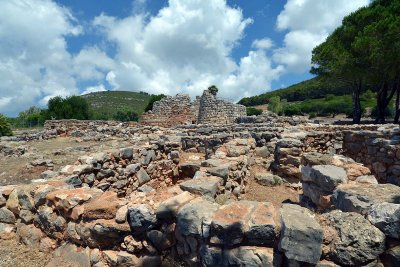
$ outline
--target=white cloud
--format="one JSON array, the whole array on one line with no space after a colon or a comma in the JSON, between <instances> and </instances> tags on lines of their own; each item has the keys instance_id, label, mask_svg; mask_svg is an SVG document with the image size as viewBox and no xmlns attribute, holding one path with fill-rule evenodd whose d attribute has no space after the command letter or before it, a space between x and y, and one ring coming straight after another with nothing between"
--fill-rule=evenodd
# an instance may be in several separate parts
<instances>
[{"instance_id":1,"label":"white cloud","mask_svg":"<svg viewBox=\"0 0 400 267\"><path fill-rule=\"evenodd\" d=\"M237 99L245 95L268 90L272 80L277 78L281 71L281 67L274 69L265 53L261 51L252 51L237 64L231 56L232 50L240 41L243 37L245 28L252 23L251 19L244 18L241 10L228 6L225 0L206 1L198 0L170 0L169 5L161 9L156 16L150 17L143 14L137 14L121 19L102 14L94 19L93 25L102 31L110 42L115 43L118 51L115 57L116 66L107 74L107 80L115 89L130 90L142 90L152 93L162 93L172 95L178 93L188 93L193 96L198 95L211 84L215 84L220 87L221 97ZM254 42L253 46L256 50L267 49L272 46L272 41L266 38Z\"/></svg>"},{"instance_id":2,"label":"white cloud","mask_svg":"<svg viewBox=\"0 0 400 267\"><path fill-rule=\"evenodd\" d=\"M86 88L80 95L83 95L95 92L100 92L107 91L103 84L100 84L96 86L91 86Z\"/></svg>"},{"instance_id":3,"label":"white cloud","mask_svg":"<svg viewBox=\"0 0 400 267\"><path fill-rule=\"evenodd\" d=\"M325 40L328 35L337 27L341 24L343 17L363 6L368 5L369 0L354 0L350 1L346 0L288 0L283 10L278 16L276 26L279 31L287 30L288 32L284 39L284 46L275 50L273 57L274 61L280 64L284 64L289 72L303 73L308 71L310 67L312 49L317 45Z\"/></svg>"},{"instance_id":4,"label":"white cloud","mask_svg":"<svg viewBox=\"0 0 400 267\"><path fill-rule=\"evenodd\" d=\"M264 50L271 48L273 45L273 41L269 38L265 38L261 39L257 39L253 41L252 46L253 48L260 49L266 49Z\"/></svg>"}]
</instances>

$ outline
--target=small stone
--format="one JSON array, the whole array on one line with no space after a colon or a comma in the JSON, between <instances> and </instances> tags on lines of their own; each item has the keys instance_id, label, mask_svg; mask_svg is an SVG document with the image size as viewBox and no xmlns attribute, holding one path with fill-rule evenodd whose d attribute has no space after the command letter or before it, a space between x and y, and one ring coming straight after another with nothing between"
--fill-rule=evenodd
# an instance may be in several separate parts
<instances>
[{"instance_id":1,"label":"small stone","mask_svg":"<svg viewBox=\"0 0 400 267\"><path fill-rule=\"evenodd\" d=\"M207 176L203 177L189 180L181 183L180 186L181 189L195 194L206 195L211 197L215 197L216 194L219 186L222 182L222 179L218 177L212 176Z\"/></svg>"},{"instance_id":2,"label":"small stone","mask_svg":"<svg viewBox=\"0 0 400 267\"><path fill-rule=\"evenodd\" d=\"M4 207L2 208L0 208L0 223L13 224L16 222L15 214L8 209Z\"/></svg>"},{"instance_id":3,"label":"small stone","mask_svg":"<svg viewBox=\"0 0 400 267\"><path fill-rule=\"evenodd\" d=\"M149 206L144 204L134 206L128 208L128 221L132 231L136 235L149 230L153 228L156 224L157 223L157 219L155 214L153 210Z\"/></svg>"},{"instance_id":4,"label":"small stone","mask_svg":"<svg viewBox=\"0 0 400 267\"><path fill-rule=\"evenodd\" d=\"M126 222L127 217L128 207L129 206L125 205L118 209L118 211L117 211L115 219L117 223L122 223Z\"/></svg>"},{"instance_id":5,"label":"small stone","mask_svg":"<svg viewBox=\"0 0 400 267\"><path fill-rule=\"evenodd\" d=\"M137 172L136 176L137 174L138 181L140 186L150 181L151 179L149 175L147 173L143 168L139 168L141 169Z\"/></svg>"}]
</instances>

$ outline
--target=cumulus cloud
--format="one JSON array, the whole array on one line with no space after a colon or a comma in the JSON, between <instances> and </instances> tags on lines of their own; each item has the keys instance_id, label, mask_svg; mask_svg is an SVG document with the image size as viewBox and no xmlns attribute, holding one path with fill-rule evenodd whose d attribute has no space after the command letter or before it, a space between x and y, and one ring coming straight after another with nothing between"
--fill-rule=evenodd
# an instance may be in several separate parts
<instances>
[{"instance_id":1,"label":"cumulus cloud","mask_svg":"<svg viewBox=\"0 0 400 267\"><path fill-rule=\"evenodd\" d=\"M312 50L315 46L324 41L329 34L337 27L341 24L343 17L363 6L368 5L369 0L326 0L322 1L318 0L288 0L282 11L278 16L276 26L279 31L288 31L284 38L284 46L276 49L273 56L274 61L281 64L284 64L289 72L295 72L300 73L308 71L310 67L311 55Z\"/></svg>"},{"instance_id":2,"label":"cumulus cloud","mask_svg":"<svg viewBox=\"0 0 400 267\"><path fill-rule=\"evenodd\" d=\"M82 95L83 95L95 92L100 92L107 91L107 90L103 84L100 84L96 86L90 86L85 89L81 94Z\"/></svg>"},{"instance_id":3,"label":"cumulus cloud","mask_svg":"<svg viewBox=\"0 0 400 267\"><path fill-rule=\"evenodd\" d=\"M243 37L245 29L253 21L248 18L244 18L241 9L229 7L225 0L206 1L198 0L170 0L168 5L160 10L156 16L149 17L144 14L137 14L121 19L102 14L94 19L93 25L102 31L108 40L116 45L118 51L115 57L116 66L107 76L107 81L117 89L145 90L151 93L162 93L166 94L187 93L197 95L211 84L215 84L220 87L220 96L227 98L238 99L244 95L269 90L271 80L278 78L280 67L274 68L264 52L260 51L252 51L237 64L231 55L232 50L240 41ZM272 41L266 38L261 40L256 40L253 46L255 50L266 49L272 46Z\"/></svg>"},{"instance_id":4,"label":"cumulus cloud","mask_svg":"<svg viewBox=\"0 0 400 267\"><path fill-rule=\"evenodd\" d=\"M312 48L323 40L337 26L345 15L363 5L367 4L369 0L355 0L351 1L339 0L289 0L278 17L276 27L280 31L285 31L285 37L281 46L267 37L254 40L247 54L237 60L232 57L233 51L241 42L245 35L246 28L253 23L252 18L244 18L241 8L229 6L226 0L171 0L154 16L145 12L146 0L136 0L132 2L133 11L129 16L122 18L100 14L93 19L90 26L100 36L100 45L84 45L81 50L73 54L68 51L68 36L86 35L85 30L67 8L61 6L51 0L0 1L1 14L0 19L0 113L15 115L20 111L32 105L45 105L50 98L58 95L65 96L106 90L106 88L168 94L187 93L193 96L198 95L212 83L220 88L219 95L235 101L242 97L261 93L270 90L272 81L277 80L285 72L301 72L308 71ZM111 55L107 53L109 47L116 48Z\"/></svg>"}]
</instances>

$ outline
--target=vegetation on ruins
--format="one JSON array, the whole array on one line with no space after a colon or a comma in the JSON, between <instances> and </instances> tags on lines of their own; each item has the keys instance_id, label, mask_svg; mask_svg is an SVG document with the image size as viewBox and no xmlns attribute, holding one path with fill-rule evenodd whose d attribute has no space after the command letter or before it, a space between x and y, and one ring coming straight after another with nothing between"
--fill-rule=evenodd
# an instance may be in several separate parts
<instances>
[{"instance_id":1,"label":"vegetation on ruins","mask_svg":"<svg viewBox=\"0 0 400 267\"><path fill-rule=\"evenodd\" d=\"M13 135L10 124L6 117L4 115L0 114L0 136L9 136Z\"/></svg>"},{"instance_id":2,"label":"vegetation on ruins","mask_svg":"<svg viewBox=\"0 0 400 267\"><path fill-rule=\"evenodd\" d=\"M158 94L160 95L152 95L145 109L145 111L149 111L153 109L153 106L154 102L158 101L166 97L166 95L162 94Z\"/></svg>"},{"instance_id":3,"label":"vegetation on ruins","mask_svg":"<svg viewBox=\"0 0 400 267\"><path fill-rule=\"evenodd\" d=\"M247 116L259 115L263 112L261 111L263 110L252 107L248 107L247 106L246 111Z\"/></svg>"},{"instance_id":4,"label":"vegetation on ruins","mask_svg":"<svg viewBox=\"0 0 400 267\"><path fill-rule=\"evenodd\" d=\"M210 85L212 86L208 87L208 91L213 95L216 96L218 92L218 88L214 85Z\"/></svg>"}]
</instances>

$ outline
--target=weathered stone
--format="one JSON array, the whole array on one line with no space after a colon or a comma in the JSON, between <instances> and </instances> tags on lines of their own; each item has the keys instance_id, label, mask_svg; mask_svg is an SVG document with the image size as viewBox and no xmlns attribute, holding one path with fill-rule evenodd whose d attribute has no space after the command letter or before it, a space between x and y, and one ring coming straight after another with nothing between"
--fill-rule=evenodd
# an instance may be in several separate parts
<instances>
[{"instance_id":1,"label":"weathered stone","mask_svg":"<svg viewBox=\"0 0 400 267\"><path fill-rule=\"evenodd\" d=\"M78 175L92 172L93 170L93 165L83 164L81 165L67 165L61 169L60 173L64 175Z\"/></svg>"},{"instance_id":2,"label":"weathered stone","mask_svg":"<svg viewBox=\"0 0 400 267\"><path fill-rule=\"evenodd\" d=\"M347 182L347 176L345 171L343 168L330 165L316 165L314 166L304 166L302 169L302 181L307 182L312 182L316 184L321 187L321 189L327 192L332 192L339 184Z\"/></svg>"},{"instance_id":3,"label":"weathered stone","mask_svg":"<svg viewBox=\"0 0 400 267\"><path fill-rule=\"evenodd\" d=\"M43 206L38 209L37 217L36 215L35 220L35 221L44 232L49 236L58 239L62 239L64 234L64 231L66 227L66 221L63 217L59 216L56 215L50 207Z\"/></svg>"},{"instance_id":4,"label":"weathered stone","mask_svg":"<svg viewBox=\"0 0 400 267\"><path fill-rule=\"evenodd\" d=\"M313 214L308 210L297 205L289 204L283 204L281 209L282 227L279 245L279 249L285 253L285 255L288 259L315 264L319 261L322 251L323 231L321 227L314 218Z\"/></svg>"},{"instance_id":5,"label":"weathered stone","mask_svg":"<svg viewBox=\"0 0 400 267\"><path fill-rule=\"evenodd\" d=\"M25 209L21 210L19 214L19 218L20 218L22 223L28 224L33 222L34 218L34 215L31 211L27 210L23 210Z\"/></svg>"},{"instance_id":6,"label":"weathered stone","mask_svg":"<svg viewBox=\"0 0 400 267\"><path fill-rule=\"evenodd\" d=\"M310 198L312 202L318 206L323 208L327 208L331 206L332 205L331 200L331 195L321 190L319 186L318 186L314 184L304 183L302 184L303 190L303 194L309 198Z\"/></svg>"},{"instance_id":7,"label":"weathered stone","mask_svg":"<svg viewBox=\"0 0 400 267\"><path fill-rule=\"evenodd\" d=\"M336 210L322 215L320 221L324 226L325 229L330 229L330 231L326 230L325 231L336 233L332 239L331 234L325 242L328 247L328 252L326 252L335 263L348 266L361 265L373 260L385 251L385 235L380 230L369 223L362 215L351 212L343 212Z\"/></svg>"},{"instance_id":8,"label":"weathered stone","mask_svg":"<svg viewBox=\"0 0 400 267\"><path fill-rule=\"evenodd\" d=\"M111 191L108 191L103 193L100 197L96 198L89 202L84 205L84 211L83 215L85 219L113 219L117 212L120 203L116 193Z\"/></svg>"},{"instance_id":9,"label":"weathered stone","mask_svg":"<svg viewBox=\"0 0 400 267\"><path fill-rule=\"evenodd\" d=\"M95 193L87 189L81 188L76 189L65 189L55 190L50 192L46 195L46 199L52 203L53 203L54 207L59 210L63 210L67 212L76 206L84 203L90 200Z\"/></svg>"},{"instance_id":10,"label":"weathered stone","mask_svg":"<svg viewBox=\"0 0 400 267\"><path fill-rule=\"evenodd\" d=\"M123 159L131 159L133 156L133 148L121 148L119 154L119 156Z\"/></svg>"},{"instance_id":11,"label":"weathered stone","mask_svg":"<svg viewBox=\"0 0 400 267\"><path fill-rule=\"evenodd\" d=\"M224 164L216 167L214 167L210 168L206 171L212 175L223 178L225 180L229 177L230 164Z\"/></svg>"},{"instance_id":12,"label":"weathered stone","mask_svg":"<svg viewBox=\"0 0 400 267\"><path fill-rule=\"evenodd\" d=\"M159 251L163 251L171 247L173 244L168 238L166 234L160 231L156 230L151 230L147 232L147 237L151 242L157 249Z\"/></svg>"},{"instance_id":13,"label":"weathered stone","mask_svg":"<svg viewBox=\"0 0 400 267\"><path fill-rule=\"evenodd\" d=\"M268 147L263 146L265 147L257 147L255 150L255 154L259 157L268 158L270 156L270 152L268 148Z\"/></svg>"},{"instance_id":14,"label":"weathered stone","mask_svg":"<svg viewBox=\"0 0 400 267\"><path fill-rule=\"evenodd\" d=\"M189 180L184 182L180 184L180 188L185 191L196 194L205 195L212 197L216 195L219 186L222 182L222 179L218 177L212 176L205 176L203 177Z\"/></svg>"},{"instance_id":15,"label":"weathered stone","mask_svg":"<svg viewBox=\"0 0 400 267\"><path fill-rule=\"evenodd\" d=\"M276 211L274 207L271 203L267 202L254 202L254 207L249 217L245 231L245 235L247 239L249 244L253 245L268 246L272 246L275 240L276 235L275 231L277 227L276 222L275 224Z\"/></svg>"},{"instance_id":16,"label":"weathered stone","mask_svg":"<svg viewBox=\"0 0 400 267\"><path fill-rule=\"evenodd\" d=\"M13 224L16 222L16 219L14 214L8 209L4 207L2 208L0 208L0 223Z\"/></svg>"},{"instance_id":17,"label":"weathered stone","mask_svg":"<svg viewBox=\"0 0 400 267\"><path fill-rule=\"evenodd\" d=\"M385 267L395 267L400 266L400 245L398 245L386 251L384 255L382 257L382 261Z\"/></svg>"},{"instance_id":18,"label":"weathered stone","mask_svg":"<svg viewBox=\"0 0 400 267\"><path fill-rule=\"evenodd\" d=\"M270 173L258 173L255 175L255 179L258 184L266 186L274 186L279 185L283 183L283 179L277 175L274 175Z\"/></svg>"},{"instance_id":19,"label":"weathered stone","mask_svg":"<svg viewBox=\"0 0 400 267\"><path fill-rule=\"evenodd\" d=\"M378 182L376 178L374 177L376 176L370 175L365 175L357 177L355 181L362 184L378 184Z\"/></svg>"},{"instance_id":20,"label":"weathered stone","mask_svg":"<svg viewBox=\"0 0 400 267\"><path fill-rule=\"evenodd\" d=\"M58 248L54 253L52 259L46 266L47 267L79 266L82 267L91 267L90 260L90 252L88 248L84 249L76 246L72 244L66 243Z\"/></svg>"},{"instance_id":21,"label":"weathered stone","mask_svg":"<svg viewBox=\"0 0 400 267\"><path fill-rule=\"evenodd\" d=\"M15 214L18 215L20 210L20 206L18 198L18 190L16 189L14 189L10 194L6 203L6 207Z\"/></svg>"},{"instance_id":22,"label":"weathered stone","mask_svg":"<svg viewBox=\"0 0 400 267\"><path fill-rule=\"evenodd\" d=\"M130 233L130 228L127 223L121 224L116 223L114 220L109 220L99 219L86 224L87 225L77 225L77 231L84 243L91 247L101 247L105 248L114 246L119 245L123 242L124 237Z\"/></svg>"},{"instance_id":23,"label":"weathered stone","mask_svg":"<svg viewBox=\"0 0 400 267\"><path fill-rule=\"evenodd\" d=\"M150 176L147 173L143 168L139 168L141 169L137 172L137 175L136 173L138 179L139 185L142 185L150 181L151 180Z\"/></svg>"},{"instance_id":24,"label":"weathered stone","mask_svg":"<svg viewBox=\"0 0 400 267\"><path fill-rule=\"evenodd\" d=\"M135 235L142 233L151 229L156 225L157 221L156 215L155 214L151 207L148 207L150 206L143 204L142 204L134 206L128 208L128 221L132 231Z\"/></svg>"},{"instance_id":25,"label":"weathered stone","mask_svg":"<svg viewBox=\"0 0 400 267\"><path fill-rule=\"evenodd\" d=\"M209 235L209 219L219 207L219 205L203 199L202 198L198 198L191 201L182 207L176 215L177 219L176 231L181 235L186 236L193 235L199 237L207 238Z\"/></svg>"},{"instance_id":26,"label":"weathered stone","mask_svg":"<svg viewBox=\"0 0 400 267\"><path fill-rule=\"evenodd\" d=\"M137 170L138 172L140 168L140 164L136 163L138 164L129 164L124 170L125 175L127 175L127 176L136 174Z\"/></svg>"},{"instance_id":27,"label":"weathered stone","mask_svg":"<svg viewBox=\"0 0 400 267\"><path fill-rule=\"evenodd\" d=\"M43 237L43 232L39 229L32 225L18 224L17 229L17 234L19 241L30 247L39 247L41 238Z\"/></svg>"},{"instance_id":28,"label":"weathered stone","mask_svg":"<svg viewBox=\"0 0 400 267\"><path fill-rule=\"evenodd\" d=\"M122 223L126 222L127 217L128 207L129 206L125 205L121 207L117 210L116 214L115 219L117 223Z\"/></svg>"},{"instance_id":29,"label":"weathered stone","mask_svg":"<svg viewBox=\"0 0 400 267\"><path fill-rule=\"evenodd\" d=\"M34 197L34 204L37 209L40 206L45 204L46 202L46 197L48 193L54 191L55 189L56 188L50 185L42 185L44 186L40 186L35 192Z\"/></svg>"},{"instance_id":30,"label":"weathered stone","mask_svg":"<svg viewBox=\"0 0 400 267\"><path fill-rule=\"evenodd\" d=\"M355 212L363 214L366 214L373 204L382 203L386 202L391 203L400 204L400 187L390 184L380 184L378 185L371 185L359 186L347 185L339 186L335 191L332 197L332 201L335 207L343 211L350 212Z\"/></svg>"},{"instance_id":31,"label":"weathered stone","mask_svg":"<svg viewBox=\"0 0 400 267\"><path fill-rule=\"evenodd\" d=\"M78 175L74 175L70 176L64 179L64 182L68 185L75 187L75 188L83 186L82 185L82 181L79 177Z\"/></svg>"},{"instance_id":32,"label":"weathered stone","mask_svg":"<svg viewBox=\"0 0 400 267\"><path fill-rule=\"evenodd\" d=\"M379 203L372 205L368 211L367 218L372 224L378 228L387 236L394 238L400 239L400 204L386 203Z\"/></svg>"},{"instance_id":33,"label":"weathered stone","mask_svg":"<svg viewBox=\"0 0 400 267\"><path fill-rule=\"evenodd\" d=\"M253 247L246 246L242 246L237 248L229 250L225 250L223 253L224 257L224 261L222 266L232 266L265 267L274 267L273 260L273 248Z\"/></svg>"},{"instance_id":34,"label":"weathered stone","mask_svg":"<svg viewBox=\"0 0 400 267\"><path fill-rule=\"evenodd\" d=\"M6 200L2 194L0 194L0 207L2 207L6 205Z\"/></svg>"},{"instance_id":35,"label":"weathered stone","mask_svg":"<svg viewBox=\"0 0 400 267\"><path fill-rule=\"evenodd\" d=\"M201 262L201 266L207 267L210 266L224 266L224 262L223 253L222 249L218 247L214 247L206 245L205 245L201 247L200 252Z\"/></svg>"},{"instance_id":36,"label":"weathered stone","mask_svg":"<svg viewBox=\"0 0 400 267\"><path fill-rule=\"evenodd\" d=\"M14 238L15 234L15 225L13 224L8 224L0 223L0 240L8 240Z\"/></svg>"},{"instance_id":37,"label":"weathered stone","mask_svg":"<svg viewBox=\"0 0 400 267\"><path fill-rule=\"evenodd\" d=\"M242 243L246 229L246 223L254 207L253 203L246 201L241 201L239 202L234 202L227 205L221 206L214 214L211 218L211 238L210 242L213 244L220 244L228 247Z\"/></svg>"},{"instance_id":38,"label":"weathered stone","mask_svg":"<svg viewBox=\"0 0 400 267\"><path fill-rule=\"evenodd\" d=\"M181 207L196 197L186 191L185 192L170 198L162 202L157 209L156 213L157 217L157 218L164 219L172 218L176 216L180 207Z\"/></svg>"}]
</instances>

